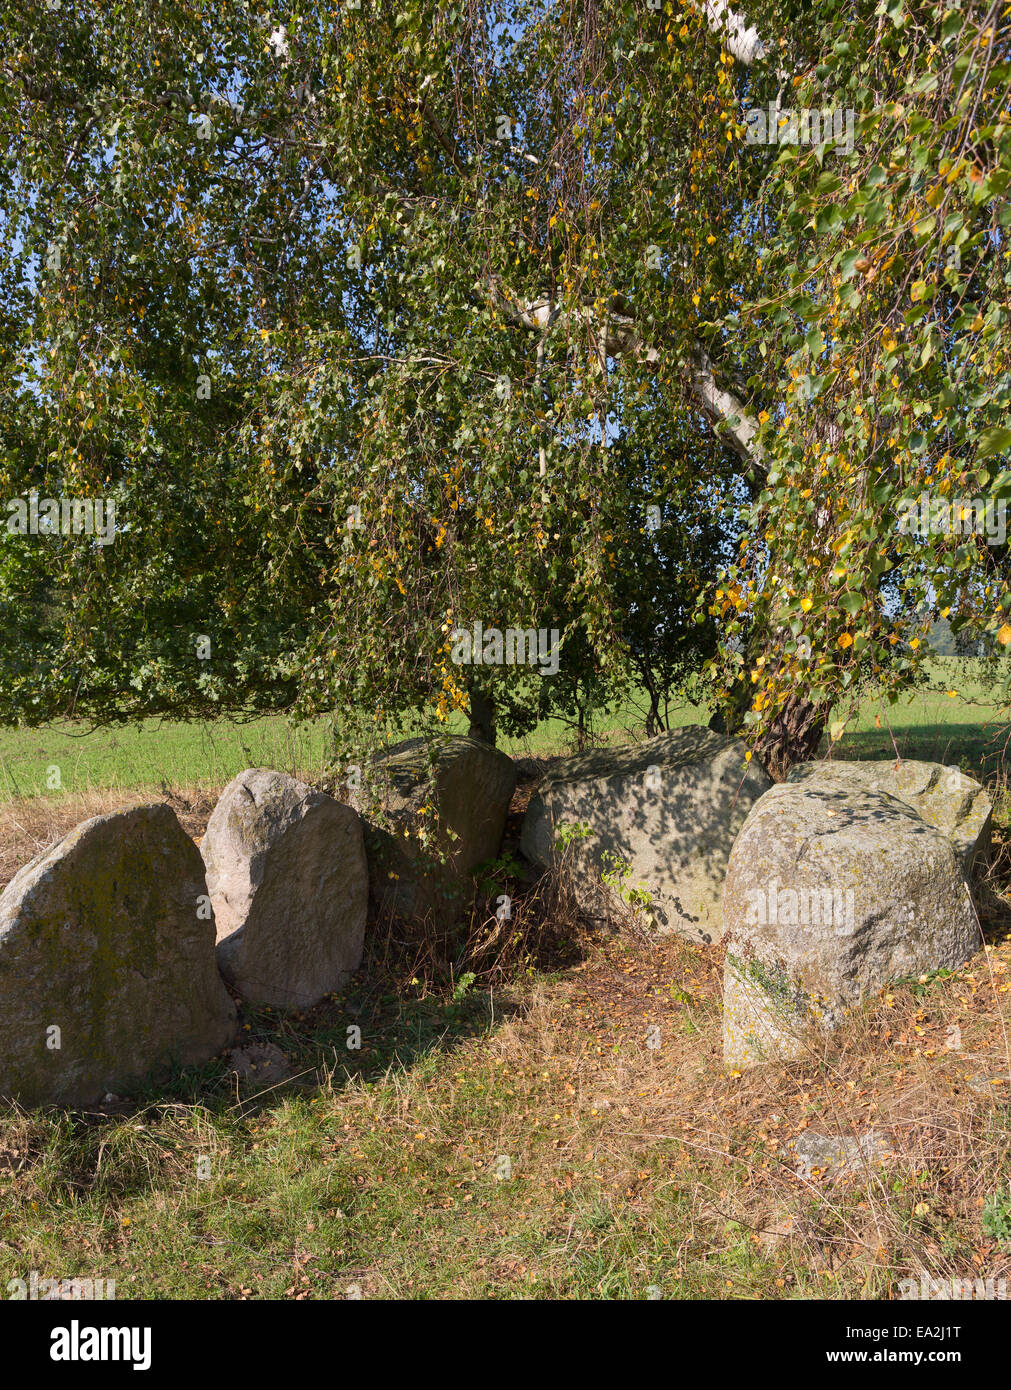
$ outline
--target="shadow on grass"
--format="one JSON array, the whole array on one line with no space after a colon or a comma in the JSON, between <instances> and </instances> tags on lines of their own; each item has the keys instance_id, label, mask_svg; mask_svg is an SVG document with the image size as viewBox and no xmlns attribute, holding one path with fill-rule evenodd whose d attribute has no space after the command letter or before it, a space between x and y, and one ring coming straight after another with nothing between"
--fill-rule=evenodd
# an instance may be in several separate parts
<instances>
[{"instance_id":1,"label":"shadow on grass","mask_svg":"<svg viewBox=\"0 0 1011 1390\"><path fill-rule=\"evenodd\" d=\"M28 1172L36 1200L39 1188L75 1202L115 1194L117 1200L155 1190L171 1170L192 1169L192 1151L207 1153L233 1144L245 1152L262 1118L288 1107L295 1107L294 1128L308 1118L314 1097L358 1086L375 1086L392 1072L422 1074L443 1055L468 1040L486 1035L521 1006L500 1001L496 992L461 987L454 995L412 999L392 989L382 994L364 976L341 995L332 996L312 1009L294 1013L240 1004L237 1048L270 1043L284 1054L289 1073L282 1081L238 1085L225 1054L199 1067L163 1067L130 1095L87 1110L53 1107L25 1111L15 1104L0 1106L0 1182L11 1172ZM349 1047L349 1029L360 1029L360 1047Z\"/></svg>"},{"instance_id":2,"label":"shadow on grass","mask_svg":"<svg viewBox=\"0 0 1011 1390\"><path fill-rule=\"evenodd\" d=\"M284 1076L272 1075L268 1057L262 1080L254 1075L239 1082L227 1053L199 1067L167 1067L153 1074L142 1088L81 1118L93 1123L132 1115L144 1109L178 1105L201 1108L211 1115L244 1117L279 1106L290 1096L377 1083L391 1072L414 1070L468 1040L486 1035L522 1007L511 984L535 971L539 976L576 965L596 932L574 910L564 883L552 875L529 876L506 856L491 867L497 872L477 877L477 892L469 919L438 928L370 912L366 959L346 988L305 1009L279 1009L238 999L239 1023L234 1049L271 1049L283 1054ZM507 931L494 915L503 887L508 891L513 913Z\"/></svg>"},{"instance_id":3,"label":"shadow on grass","mask_svg":"<svg viewBox=\"0 0 1011 1390\"><path fill-rule=\"evenodd\" d=\"M867 759L894 759L897 746L900 757L958 766L987 782L1002 776L1005 770L1007 729L995 723L959 723L895 727L890 732L884 729L847 732L834 755L848 760Z\"/></svg>"},{"instance_id":4,"label":"shadow on grass","mask_svg":"<svg viewBox=\"0 0 1011 1390\"><path fill-rule=\"evenodd\" d=\"M240 1002L237 1049L269 1044L283 1052L289 1073L280 1081L267 1076L263 1083L238 1082L225 1054L199 1067L169 1068L126 1099L80 1116L86 1120L121 1119L155 1105L199 1106L216 1116L229 1111L242 1118L279 1105L294 1095L312 1093L324 1086L339 1091L354 1083L373 1085L393 1070L409 1070L469 1039L487 1035L501 1019L516 1012L518 1005L498 999L493 991L460 987L449 997L434 995L413 999L393 989L377 995L374 982L362 982L306 1011L287 1011Z\"/></svg>"}]
</instances>

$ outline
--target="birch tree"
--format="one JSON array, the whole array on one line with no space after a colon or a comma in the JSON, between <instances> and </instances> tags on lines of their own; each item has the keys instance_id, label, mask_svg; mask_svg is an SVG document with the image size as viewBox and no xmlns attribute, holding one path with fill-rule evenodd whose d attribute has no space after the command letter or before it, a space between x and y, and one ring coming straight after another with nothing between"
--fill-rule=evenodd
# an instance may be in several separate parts
<instances>
[{"instance_id":1,"label":"birch tree","mask_svg":"<svg viewBox=\"0 0 1011 1390\"><path fill-rule=\"evenodd\" d=\"M0 571L6 630L30 599L39 632L4 663L0 700L7 717L39 717L72 707L105 717L160 708L353 707L378 724L413 710L530 725L566 686L529 669L453 662L452 633L469 625L559 630L573 668L617 695L638 679L631 638L634 576L654 573L657 509L696 603L697 651L725 727L745 730L776 772L815 749L827 720L837 734L851 693L873 680L896 694L917 675L917 623L931 612L1011 638L1001 549L976 532L900 529L920 493L997 502L1006 494L1008 70L1006 22L997 6L923 4L641 3L371 4L61 9L38 21L9 6L2 117L10 150L5 181L3 464L7 494L87 488L116 490L125 528L113 547L7 545ZM687 653L681 597L657 623L656 645ZM194 627L213 629L215 661L201 668L190 658Z\"/></svg>"}]
</instances>

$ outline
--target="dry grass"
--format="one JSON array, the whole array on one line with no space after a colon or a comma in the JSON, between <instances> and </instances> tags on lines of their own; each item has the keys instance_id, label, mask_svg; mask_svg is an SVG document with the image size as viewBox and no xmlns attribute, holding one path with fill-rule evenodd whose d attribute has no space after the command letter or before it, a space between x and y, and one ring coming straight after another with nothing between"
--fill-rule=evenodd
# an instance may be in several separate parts
<instances>
[{"instance_id":1,"label":"dry grass","mask_svg":"<svg viewBox=\"0 0 1011 1390\"><path fill-rule=\"evenodd\" d=\"M452 934L375 924L369 968L346 994L299 1015L243 1010L246 1036L279 1045L304 1083L242 1104L213 1070L119 1112L80 1117L9 1110L0 1128L0 1274L112 1275L126 1293L149 1297L342 1297L356 1287L366 1296L489 1297L721 1297L889 1297L903 1278L999 1278L1011 1274L1011 1251L983 1223L984 1204L1011 1186L1010 940L1006 933L1003 831L984 922L989 942L962 971L890 987L829 1036L811 1035L806 1059L729 1076L723 1067L720 1024L722 953L671 939L651 943L632 933L592 936L557 885L516 874L508 858L530 782L514 802L503 863L493 870L466 929ZM0 807L1 878L84 817L152 799L142 792ZM879 1134L885 1152L848 1175L799 1171L793 1146L806 1134L859 1137ZM204 830L213 794L167 795L194 839ZM514 917L505 925L493 915L497 892L511 892ZM352 1055L343 1044L349 1020L362 1026L363 1047ZM211 1158L213 1181L193 1182L195 1161ZM512 1176L496 1176L504 1156Z\"/></svg>"},{"instance_id":2,"label":"dry grass","mask_svg":"<svg viewBox=\"0 0 1011 1390\"><path fill-rule=\"evenodd\" d=\"M199 842L217 798L216 791L199 788L169 790L163 786L159 788L116 791L90 791L65 795L59 798L45 796L0 802L0 888L7 884L20 867L44 851L81 822L89 818L155 802L166 802L172 806L188 834Z\"/></svg>"},{"instance_id":3,"label":"dry grass","mask_svg":"<svg viewBox=\"0 0 1011 1390\"><path fill-rule=\"evenodd\" d=\"M1011 1082L1007 1036L1009 943L993 946L951 978L885 992L835 1035L813 1043L808 1060L785 1067L773 1064L728 1077L722 1066L720 1027L720 952L702 953L675 941L652 949L626 943L609 945L572 978L541 997L534 1047L540 1057L569 1055L574 1094L600 1114L598 1141L626 1158L626 1177L634 1193L636 1164L667 1141L676 1155L670 1180L684 1183L695 1218L685 1242L710 1244L719 1230L731 1227L760 1249L781 1245L796 1266L783 1271L784 1288L801 1276L842 1277L849 1294L882 1292L897 1279L923 1270L936 1277L963 1276L985 1266L988 1277L1011 1273L1011 1257L980 1231L982 1204L1009 1179L1007 1121ZM825 1172L799 1177L791 1146L805 1131L858 1138L874 1129L887 1140L886 1160L841 1178ZM646 1038L651 1024L660 1030L651 1049ZM573 1055L572 1039L579 1034L586 1044Z\"/></svg>"},{"instance_id":4,"label":"dry grass","mask_svg":"<svg viewBox=\"0 0 1011 1390\"><path fill-rule=\"evenodd\" d=\"M275 1093L241 1109L222 1086L81 1121L56 1114L9 1115L2 1131L0 1265L57 1275L100 1274L148 1297L342 1297L356 1285L366 1296L491 1297L642 1297L655 1287L666 1297L888 1297L902 1278L1008 1275L1011 1256L982 1229L983 1203L1009 1182L1005 1020L1011 948L1003 942L950 978L892 989L801 1062L727 1076L720 1048L720 952L619 936L587 943L583 959L555 976L442 999L419 980L367 1001L363 986L300 1016L243 1015L254 1037L274 1039L314 1086ZM791 1146L804 1133L862 1136L870 1129L887 1136L888 1156L845 1178L799 1174ZM352 1057L339 1044L350 1018L361 1024L365 1046ZM194 1162L205 1155L213 1162L214 1182L193 1183ZM503 1156L512 1166L506 1181L496 1177Z\"/></svg>"}]
</instances>

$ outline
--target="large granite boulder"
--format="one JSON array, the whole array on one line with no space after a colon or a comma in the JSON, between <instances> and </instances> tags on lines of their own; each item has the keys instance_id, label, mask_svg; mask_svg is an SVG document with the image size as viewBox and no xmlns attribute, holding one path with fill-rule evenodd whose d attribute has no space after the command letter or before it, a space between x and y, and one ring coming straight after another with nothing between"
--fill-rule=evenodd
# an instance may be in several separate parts
<instances>
[{"instance_id":1,"label":"large granite boulder","mask_svg":"<svg viewBox=\"0 0 1011 1390\"><path fill-rule=\"evenodd\" d=\"M799 776L770 789L754 806L735 843L727 871L724 905L727 951L724 988L724 1055L727 1065L741 1068L760 1061L805 1056L810 1025L835 1026L851 1008L889 982L934 970L960 967L980 944L980 934L964 874L965 850L898 796L853 780Z\"/></svg>"},{"instance_id":2,"label":"large granite boulder","mask_svg":"<svg viewBox=\"0 0 1011 1390\"><path fill-rule=\"evenodd\" d=\"M227 981L247 1000L282 1008L311 1006L345 984L362 959L368 899L368 877L361 820L354 809L284 774L267 769L247 769L226 786L210 818L201 847L217 928L219 966Z\"/></svg>"},{"instance_id":3,"label":"large granite boulder","mask_svg":"<svg viewBox=\"0 0 1011 1390\"><path fill-rule=\"evenodd\" d=\"M0 896L0 1092L30 1106L48 1104L91 1105L110 1092L125 1094L151 1073L174 1064L202 1064L232 1042L236 1025L235 1008L218 974L203 866L198 851L167 804L144 806L87 820L18 872Z\"/></svg>"},{"instance_id":4,"label":"large granite boulder","mask_svg":"<svg viewBox=\"0 0 1011 1390\"><path fill-rule=\"evenodd\" d=\"M566 861L577 900L588 915L599 919L622 911L622 890L649 894L644 913L657 933L673 932L709 944L722 934L721 904L724 876L734 839L755 802L772 783L759 763L745 761L745 745L703 727L689 726L632 746L600 749L570 757L554 766L532 799L522 828L521 849L531 861L545 865L562 863L563 849L558 839L567 840Z\"/></svg>"},{"instance_id":5,"label":"large granite boulder","mask_svg":"<svg viewBox=\"0 0 1011 1390\"><path fill-rule=\"evenodd\" d=\"M451 923L468 911L474 895L473 869L499 856L508 809L516 783L516 768L508 756L490 745L468 737L445 736L432 743L422 737L407 740L377 754L368 768L356 799L367 818L366 843L374 901L381 911L391 911L407 919L427 917L441 924Z\"/></svg>"},{"instance_id":6,"label":"large granite boulder","mask_svg":"<svg viewBox=\"0 0 1011 1390\"><path fill-rule=\"evenodd\" d=\"M992 800L982 786L955 767L917 760L829 761L798 764L791 769L785 780L808 787L829 786L858 791L885 791L911 806L926 822L942 831L951 841L960 858L966 878L974 877L985 865L991 847Z\"/></svg>"}]
</instances>

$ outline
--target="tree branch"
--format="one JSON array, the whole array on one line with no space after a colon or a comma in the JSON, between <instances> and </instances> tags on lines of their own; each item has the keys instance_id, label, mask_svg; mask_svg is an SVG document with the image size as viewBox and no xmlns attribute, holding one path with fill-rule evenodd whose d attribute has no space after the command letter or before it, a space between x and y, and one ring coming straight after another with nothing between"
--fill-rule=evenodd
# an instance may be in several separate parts
<instances>
[{"instance_id":1,"label":"tree branch","mask_svg":"<svg viewBox=\"0 0 1011 1390\"><path fill-rule=\"evenodd\" d=\"M747 67L766 56L767 51L754 26L749 28L744 17L732 9L726 0L706 0L704 11L706 21L711 32L719 36L730 53Z\"/></svg>"},{"instance_id":2,"label":"tree branch","mask_svg":"<svg viewBox=\"0 0 1011 1390\"><path fill-rule=\"evenodd\" d=\"M687 383L702 412L720 438L745 464L753 482L760 482L765 466L761 449L756 440L760 424L736 394L718 383L711 359L701 344L696 343L692 350ZM628 306L618 298L607 306L605 324L593 336L598 347L598 365L606 370L606 359L631 354L647 364L655 365L661 361L661 351L641 338ZM548 297L535 300L519 300L496 281L491 284L492 301L514 322L539 335L542 342L553 324L567 317L560 304L553 304ZM579 316L585 325L592 326L593 306L589 301Z\"/></svg>"}]
</instances>

